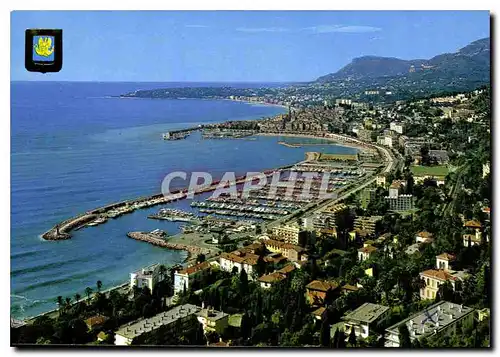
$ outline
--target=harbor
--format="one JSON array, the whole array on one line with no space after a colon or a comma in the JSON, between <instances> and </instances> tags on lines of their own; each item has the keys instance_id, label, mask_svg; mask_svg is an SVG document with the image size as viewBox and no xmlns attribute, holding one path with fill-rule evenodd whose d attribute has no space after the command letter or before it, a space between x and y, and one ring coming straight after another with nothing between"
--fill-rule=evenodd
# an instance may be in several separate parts
<instances>
[{"instance_id":1,"label":"harbor","mask_svg":"<svg viewBox=\"0 0 500 357\"><path fill-rule=\"evenodd\" d=\"M122 201L98 208L68 219L55 225L55 226L41 235L44 240L65 240L71 238L71 231L80 229L86 226L90 223L94 226L105 223L108 218L117 218L125 214L131 213L137 210L148 208L159 205L164 205L185 199L189 193L187 188L175 190L168 195L164 195L161 193L153 195L130 200ZM213 191L219 187L220 181L216 180L212 184L201 187L192 192L195 195ZM276 172L289 168L292 165L287 165L279 168L267 170L263 172L266 176L270 176ZM235 184L240 185L246 181L246 175L236 177Z\"/></svg>"}]
</instances>

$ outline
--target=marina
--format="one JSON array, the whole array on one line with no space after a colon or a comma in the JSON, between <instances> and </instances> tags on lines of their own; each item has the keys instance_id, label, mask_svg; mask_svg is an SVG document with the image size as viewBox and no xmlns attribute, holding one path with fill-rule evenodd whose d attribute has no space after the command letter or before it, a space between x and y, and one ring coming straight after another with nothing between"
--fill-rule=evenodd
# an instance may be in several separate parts
<instances>
[{"instance_id":1,"label":"marina","mask_svg":"<svg viewBox=\"0 0 500 357\"><path fill-rule=\"evenodd\" d=\"M158 205L172 203L184 199L188 196L188 188L175 190L168 195L163 195L162 193L130 200L115 203L89 211L55 225L52 229L42 234L42 238L46 240L64 240L72 238L70 232L81 228L92 222L96 225L106 222L100 219L96 224L96 220L101 217L110 218L117 218L125 214L128 214L141 209L152 207ZM212 184L200 187L192 192L195 195L213 191L218 188L220 181L216 180ZM267 177L282 170L290 168L290 164L279 168L262 171ZM236 177L235 184L239 185L245 182L246 175Z\"/></svg>"},{"instance_id":2,"label":"marina","mask_svg":"<svg viewBox=\"0 0 500 357\"><path fill-rule=\"evenodd\" d=\"M181 210L168 208L161 208L157 214L149 215L148 218L152 219L165 220L175 222L191 222L197 219L197 217L193 213L187 212Z\"/></svg>"}]
</instances>

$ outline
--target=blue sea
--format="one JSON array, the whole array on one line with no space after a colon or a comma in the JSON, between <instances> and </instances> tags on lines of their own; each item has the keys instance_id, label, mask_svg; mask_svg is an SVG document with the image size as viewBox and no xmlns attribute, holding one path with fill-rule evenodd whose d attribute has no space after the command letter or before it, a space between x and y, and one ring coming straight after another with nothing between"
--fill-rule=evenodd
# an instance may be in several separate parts
<instances>
[{"instance_id":1,"label":"blue sea","mask_svg":"<svg viewBox=\"0 0 500 357\"><path fill-rule=\"evenodd\" d=\"M186 86L182 83L11 82L11 315L18 318L33 316L56 307L56 296L72 297L77 293L82 295L87 286L94 288L97 280L101 280L105 289L125 282L132 271L156 262L170 265L182 262L187 253L159 248L125 237L128 231L163 229L172 234L178 232L179 224L146 219L147 215L157 211L160 207L134 212L96 227L88 227L75 232L70 240L53 242L41 240L40 235L58 222L87 210L117 201L160 192L163 177L171 171L208 171L219 177L225 170L242 173L267 169L302 160L311 147L291 148L276 144L282 137L257 137L253 140L203 140L198 132L185 140L165 141L160 136L165 131L225 120L254 119L276 115L287 110L281 107L220 100L119 99L113 96L141 89ZM318 146L313 149L347 154L355 149L338 146L330 147ZM264 84L230 84L190 83L191 86L209 85L260 86ZM174 207L189 208L189 202L177 202Z\"/></svg>"}]
</instances>

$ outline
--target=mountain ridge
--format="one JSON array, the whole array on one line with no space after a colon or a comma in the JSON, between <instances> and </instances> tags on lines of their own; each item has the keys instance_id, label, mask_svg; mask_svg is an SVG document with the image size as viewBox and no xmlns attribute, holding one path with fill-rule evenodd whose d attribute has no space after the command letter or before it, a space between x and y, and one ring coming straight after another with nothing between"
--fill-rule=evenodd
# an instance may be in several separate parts
<instances>
[{"instance_id":1,"label":"mountain ridge","mask_svg":"<svg viewBox=\"0 0 500 357\"><path fill-rule=\"evenodd\" d=\"M377 79L383 77L410 77L415 81L418 77L429 78L434 74L447 77L452 80L456 77L468 76L471 70L474 75L473 81L477 80L482 81L489 77L490 67L490 37L486 37L472 42L453 53L445 53L437 55L429 59L416 59L406 60L393 57L388 57L369 55L354 58L351 62L336 72L325 75L318 78L313 82L326 83L339 80L361 80Z\"/></svg>"}]
</instances>

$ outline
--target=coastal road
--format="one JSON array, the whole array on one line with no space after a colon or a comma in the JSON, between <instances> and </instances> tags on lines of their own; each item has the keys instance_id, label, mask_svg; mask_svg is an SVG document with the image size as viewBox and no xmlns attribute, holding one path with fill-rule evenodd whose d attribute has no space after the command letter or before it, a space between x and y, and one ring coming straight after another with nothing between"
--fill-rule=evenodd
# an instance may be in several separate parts
<instances>
[{"instance_id":1,"label":"coastal road","mask_svg":"<svg viewBox=\"0 0 500 357\"><path fill-rule=\"evenodd\" d=\"M280 218L267 224L265 228L271 228L277 226L294 218L303 216L309 213L312 214L315 212L320 211L329 206L337 203L343 200L349 196L363 189L376 181L376 176L371 176L367 181L362 181L354 187L345 192L340 194L337 198L324 200L312 203L304 207L290 215ZM382 171L381 174L386 174L398 168L400 161L393 155L392 151L387 148L378 145L366 143L363 144L379 150L385 158L386 166Z\"/></svg>"}]
</instances>

